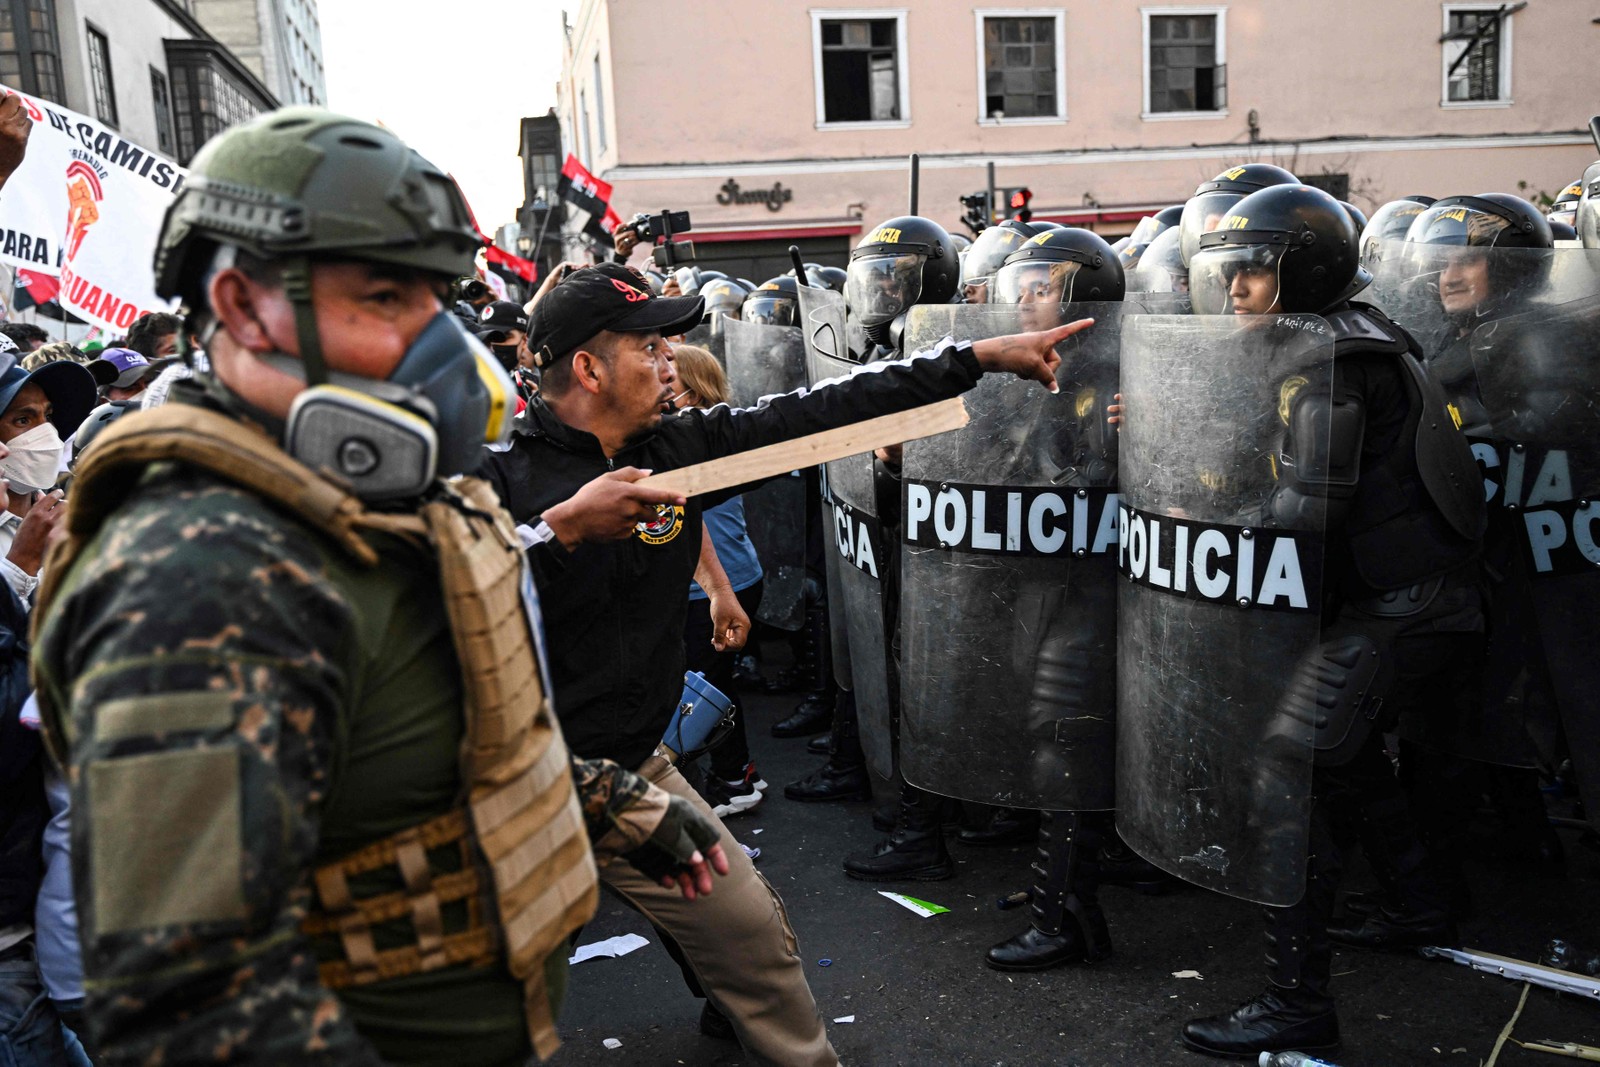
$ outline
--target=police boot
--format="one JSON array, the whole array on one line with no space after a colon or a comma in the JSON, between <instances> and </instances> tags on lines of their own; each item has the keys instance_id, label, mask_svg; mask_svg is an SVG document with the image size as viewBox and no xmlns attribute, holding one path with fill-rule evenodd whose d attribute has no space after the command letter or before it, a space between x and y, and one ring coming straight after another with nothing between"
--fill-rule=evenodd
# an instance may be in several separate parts
<instances>
[{"instance_id":1,"label":"police boot","mask_svg":"<svg viewBox=\"0 0 1600 1067\"><path fill-rule=\"evenodd\" d=\"M1124 842L1116 830L1109 831L1100 851L1099 864L1100 884L1105 885L1118 885L1132 888L1144 895L1161 895L1180 885L1179 880L1139 856Z\"/></svg>"},{"instance_id":2,"label":"police boot","mask_svg":"<svg viewBox=\"0 0 1600 1067\"><path fill-rule=\"evenodd\" d=\"M871 799L872 788L859 738L858 721L853 693L841 692L838 703L838 713L829 736L828 761L821 768L800 780L785 786L784 793L787 798L804 802Z\"/></svg>"},{"instance_id":3,"label":"police boot","mask_svg":"<svg viewBox=\"0 0 1600 1067\"><path fill-rule=\"evenodd\" d=\"M829 755L833 744L832 731L830 733L812 738L806 745L806 753L813 755ZM836 708L836 715L839 713Z\"/></svg>"},{"instance_id":4,"label":"police boot","mask_svg":"<svg viewBox=\"0 0 1600 1067\"><path fill-rule=\"evenodd\" d=\"M1033 869L1037 878L1032 892L1031 927L988 950L985 961L990 968L1003 971L1038 971L1078 962L1094 963L1111 956L1112 948L1107 925L1097 899L1099 881L1098 848L1102 836L1097 817L1079 812L1042 812L1039 830L1039 849Z\"/></svg>"},{"instance_id":5,"label":"police boot","mask_svg":"<svg viewBox=\"0 0 1600 1067\"><path fill-rule=\"evenodd\" d=\"M960 844L977 847L993 847L1032 843L1039 838L1040 813L1035 810L1000 807L992 809L982 825L962 828L957 836Z\"/></svg>"},{"instance_id":6,"label":"police boot","mask_svg":"<svg viewBox=\"0 0 1600 1067\"><path fill-rule=\"evenodd\" d=\"M941 799L907 784L902 788L900 814L893 832L869 852L848 857L842 866L849 877L867 881L892 881L899 880L936 881L954 877L955 869L944 842L942 831L942 806Z\"/></svg>"},{"instance_id":7,"label":"police boot","mask_svg":"<svg viewBox=\"0 0 1600 1067\"><path fill-rule=\"evenodd\" d=\"M1443 877L1427 855L1402 793L1398 789L1373 798L1361 807L1359 837L1381 891L1374 907L1363 907L1363 900L1347 904L1345 917L1329 926L1328 935L1334 942L1352 947L1374 949L1405 949L1433 945L1454 946L1458 937L1451 909L1452 890L1446 886L1465 883Z\"/></svg>"},{"instance_id":8,"label":"police boot","mask_svg":"<svg viewBox=\"0 0 1600 1067\"><path fill-rule=\"evenodd\" d=\"M807 687L802 700L788 717L772 726L771 735L778 738L802 737L821 733L829 729L835 716L837 687L832 676L831 649L826 605L814 603L808 606L802 632L805 651L802 665L810 672L804 683Z\"/></svg>"},{"instance_id":9,"label":"police boot","mask_svg":"<svg viewBox=\"0 0 1600 1067\"><path fill-rule=\"evenodd\" d=\"M1289 908L1266 908L1268 989L1228 1013L1192 1020L1183 1029L1183 1043L1191 1049L1216 1056L1251 1059L1264 1052L1323 1050L1339 1045L1338 1023L1329 988L1332 952L1326 929L1338 881L1338 861L1334 858L1322 867L1314 855L1309 864L1306 897Z\"/></svg>"}]
</instances>

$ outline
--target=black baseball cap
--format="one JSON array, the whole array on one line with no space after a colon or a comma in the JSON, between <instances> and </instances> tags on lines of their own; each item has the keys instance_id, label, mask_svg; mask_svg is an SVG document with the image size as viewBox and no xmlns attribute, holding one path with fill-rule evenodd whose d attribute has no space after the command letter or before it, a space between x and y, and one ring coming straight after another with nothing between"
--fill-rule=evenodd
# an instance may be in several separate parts
<instances>
[{"instance_id":1,"label":"black baseball cap","mask_svg":"<svg viewBox=\"0 0 1600 1067\"><path fill-rule=\"evenodd\" d=\"M474 329L479 337L489 343L498 343L509 331L518 330L527 331L529 324L528 316L521 305L510 301L495 301L485 306L479 313L478 321Z\"/></svg>"},{"instance_id":2,"label":"black baseball cap","mask_svg":"<svg viewBox=\"0 0 1600 1067\"><path fill-rule=\"evenodd\" d=\"M665 335L684 333L701 322L705 302L698 296L667 298L655 296L646 283L624 265L604 263L574 271L537 302L530 318L528 346L541 368L565 357L602 331L629 332L657 331Z\"/></svg>"}]
</instances>

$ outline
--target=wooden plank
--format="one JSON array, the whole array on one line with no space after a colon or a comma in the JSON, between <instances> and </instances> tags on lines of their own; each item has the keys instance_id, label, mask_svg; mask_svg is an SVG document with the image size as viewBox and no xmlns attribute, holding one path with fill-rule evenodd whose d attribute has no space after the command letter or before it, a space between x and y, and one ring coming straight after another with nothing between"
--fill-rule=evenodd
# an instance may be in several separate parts
<instances>
[{"instance_id":1,"label":"wooden plank","mask_svg":"<svg viewBox=\"0 0 1600 1067\"><path fill-rule=\"evenodd\" d=\"M696 496L752 482L876 449L961 428L968 423L969 417L963 401L958 397L844 426L713 460L653 475L638 484Z\"/></svg>"}]
</instances>

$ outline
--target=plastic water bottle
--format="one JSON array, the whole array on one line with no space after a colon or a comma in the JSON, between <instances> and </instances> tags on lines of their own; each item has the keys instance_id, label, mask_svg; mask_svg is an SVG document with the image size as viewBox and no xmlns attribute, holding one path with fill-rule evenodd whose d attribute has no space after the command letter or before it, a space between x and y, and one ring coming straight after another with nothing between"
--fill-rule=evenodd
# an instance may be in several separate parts
<instances>
[{"instance_id":1,"label":"plastic water bottle","mask_svg":"<svg viewBox=\"0 0 1600 1067\"><path fill-rule=\"evenodd\" d=\"M1338 1067L1327 1061L1316 1058L1305 1053L1292 1051L1274 1053L1261 1052L1258 1062L1259 1067Z\"/></svg>"}]
</instances>

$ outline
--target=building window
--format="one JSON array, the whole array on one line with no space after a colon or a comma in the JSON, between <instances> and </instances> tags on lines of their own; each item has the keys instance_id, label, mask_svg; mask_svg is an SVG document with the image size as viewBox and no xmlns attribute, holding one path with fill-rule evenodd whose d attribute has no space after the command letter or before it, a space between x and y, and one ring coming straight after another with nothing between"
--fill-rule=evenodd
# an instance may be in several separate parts
<instances>
[{"instance_id":1,"label":"building window","mask_svg":"<svg viewBox=\"0 0 1600 1067\"><path fill-rule=\"evenodd\" d=\"M871 123L899 125L909 123L908 82L905 58L905 11L870 10L866 11L813 11L814 69L818 126Z\"/></svg>"},{"instance_id":2,"label":"building window","mask_svg":"<svg viewBox=\"0 0 1600 1067\"><path fill-rule=\"evenodd\" d=\"M1302 184L1325 191L1338 200L1348 201L1350 193L1350 180L1348 172L1324 172L1318 174L1300 175Z\"/></svg>"},{"instance_id":3,"label":"building window","mask_svg":"<svg viewBox=\"0 0 1600 1067\"><path fill-rule=\"evenodd\" d=\"M980 123L1033 119L1055 121L1065 118L1064 13L1060 10L977 10Z\"/></svg>"},{"instance_id":4,"label":"building window","mask_svg":"<svg viewBox=\"0 0 1600 1067\"><path fill-rule=\"evenodd\" d=\"M577 121L579 128L579 139L581 154L581 161L587 168L593 161L590 142L590 124L586 92L579 89L579 97Z\"/></svg>"},{"instance_id":5,"label":"building window","mask_svg":"<svg viewBox=\"0 0 1600 1067\"><path fill-rule=\"evenodd\" d=\"M86 31L92 95L96 118L114 129L118 124L117 108L112 73L110 47L106 35L91 24L86 24Z\"/></svg>"},{"instance_id":6,"label":"building window","mask_svg":"<svg viewBox=\"0 0 1600 1067\"><path fill-rule=\"evenodd\" d=\"M1145 117L1169 115L1177 117L1226 114L1225 8L1144 8L1146 46Z\"/></svg>"},{"instance_id":7,"label":"building window","mask_svg":"<svg viewBox=\"0 0 1600 1067\"><path fill-rule=\"evenodd\" d=\"M175 152L169 84L166 75L152 66L150 70L152 99L155 114L158 150L170 156Z\"/></svg>"},{"instance_id":8,"label":"building window","mask_svg":"<svg viewBox=\"0 0 1600 1067\"><path fill-rule=\"evenodd\" d=\"M177 159L186 165L203 144L218 133L276 106L231 53L215 41L189 40L169 40L165 42L170 79Z\"/></svg>"},{"instance_id":9,"label":"building window","mask_svg":"<svg viewBox=\"0 0 1600 1067\"><path fill-rule=\"evenodd\" d=\"M1510 71L1512 14L1501 14L1501 8L1489 7L1483 8L1446 5L1444 9L1444 31L1441 41L1443 55L1444 79L1442 98L1444 105L1501 105L1510 103Z\"/></svg>"},{"instance_id":10,"label":"building window","mask_svg":"<svg viewBox=\"0 0 1600 1067\"><path fill-rule=\"evenodd\" d=\"M605 99L602 78L600 57L597 53L593 62L593 87L595 98L595 116L597 139L597 150L602 153L606 151L607 145L607 136L605 112Z\"/></svg>"},{"instance_id":11,"label":"building window","mask_svg":"<svg viewBox=\"0 0 1600 1067\"><path fill-rule=\"evenodd\" d=\"M0 80L27 93L58 103L64 100L55 13L53 0L0 0Z\"/></svg>"}]
</instances>

